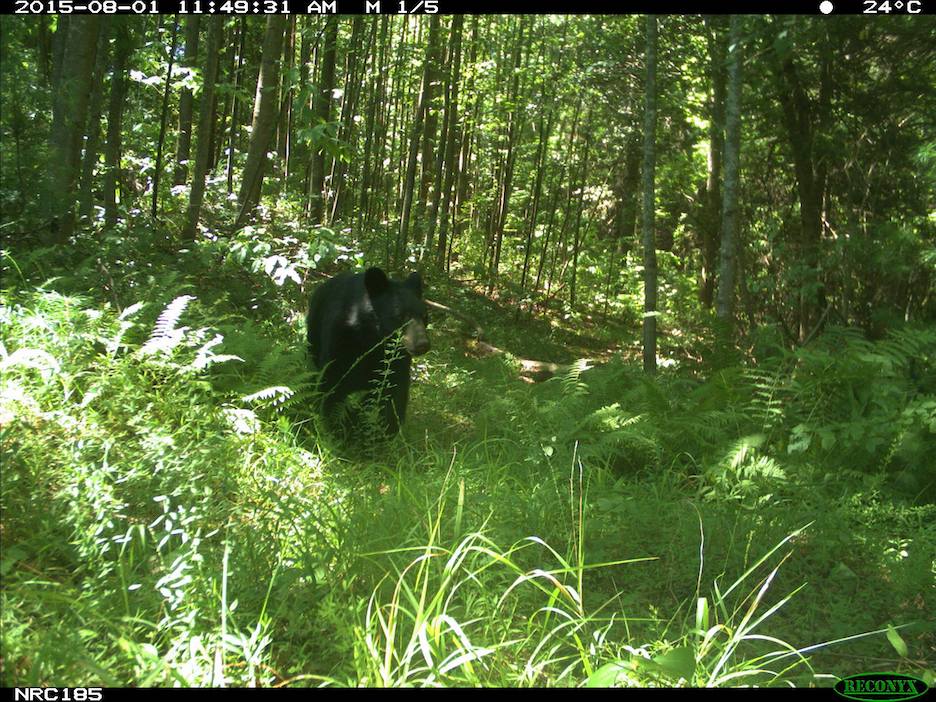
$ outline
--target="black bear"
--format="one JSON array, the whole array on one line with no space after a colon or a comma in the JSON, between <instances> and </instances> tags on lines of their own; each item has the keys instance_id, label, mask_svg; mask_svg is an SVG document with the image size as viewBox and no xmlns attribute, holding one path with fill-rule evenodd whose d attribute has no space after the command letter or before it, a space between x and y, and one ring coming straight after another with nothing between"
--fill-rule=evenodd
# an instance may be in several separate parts
<instances>
[{"instance_id":1,"label":"black bear","mask_svg":"<svg viewBox=\"0 0 936 702\"><path fill-rule=\"evenodd\" d=\"M308 347L313 360L322 373L319 388L323 395L323 412L326 418L352 393L366 390L378 403L381 421L388 436L397 433L406 413L410 380L411 358L427 352L430 347L426 326L428 321L421 276L415 271L403 282L391 280L381 268L371 267L363 273L342 273L325 282L312 295L306 320Z\"/></svg>"}]
</instances>

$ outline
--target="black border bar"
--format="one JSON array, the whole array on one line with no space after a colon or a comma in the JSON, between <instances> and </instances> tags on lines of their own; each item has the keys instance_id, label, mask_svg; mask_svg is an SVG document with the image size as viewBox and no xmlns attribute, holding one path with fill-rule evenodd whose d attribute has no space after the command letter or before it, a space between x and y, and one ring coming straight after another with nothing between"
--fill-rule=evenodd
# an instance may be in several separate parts
<instances>
[{"instance_id":1,"label":"black border bar","mask_svg":"<svg viewBox=\"0 0 936 702\"><path fill-rule=\"evenodd\" d=\"M173 13L230 16L276 14L321 14L381 15L428 14L684 14L767 14L824 16L859 15L872 18L881 17L932 15L936 6L936 0L0 0L3 14L23 15L54 14L141 15Z\"/></svg>"}]
</instances>

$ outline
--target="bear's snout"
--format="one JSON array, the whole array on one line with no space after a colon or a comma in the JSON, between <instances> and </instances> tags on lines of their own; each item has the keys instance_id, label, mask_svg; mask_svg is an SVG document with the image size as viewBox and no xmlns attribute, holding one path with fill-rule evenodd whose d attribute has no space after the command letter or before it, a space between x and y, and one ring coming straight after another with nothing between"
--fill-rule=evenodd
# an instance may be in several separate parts
<instances>
[{"instance_id":1,"label":"bear's snout","mask_svg":"<svg viewBox=\"0 0 936 702\"><path fill-rule=\"evenodd\" d=\"M431 346L429 340L425 325L421 321L415 320L411 320L407 325L404 337L404 345L408 353L412 356L419 356L429 351Z\"/></svg>"}]
</instances>

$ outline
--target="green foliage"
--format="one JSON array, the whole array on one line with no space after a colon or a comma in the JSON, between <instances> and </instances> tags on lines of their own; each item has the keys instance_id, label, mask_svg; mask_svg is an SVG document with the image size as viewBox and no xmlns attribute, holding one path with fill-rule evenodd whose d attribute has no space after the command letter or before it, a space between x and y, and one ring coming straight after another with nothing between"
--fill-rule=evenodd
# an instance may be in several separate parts
<instances>
[{"instance_id":1,"label":"green foliage","mask_svg":"<svg viewBox=\"0 0 936 702\"><path fill-rule=\"evenodd\" d=\"M640 210L638 161L645 71L640 17L580 16L474 17L463 26L458 91L438 89L423 115L417 109L431 21L439 22L435 88L454 75L451 19L339 20L330 122L316 121L312 109L324 59L317 22L299 18L278 78L282 118L264 177L260 207L235 229L240 207L227 190L227 148L236 192L248 147L262 22L227 22L207 194L195 241L177 239L191 184L173 185L180 89L200 87L202 68L181 70L167 53L173 22L129 22L128 90L122 114L117 224L102 222L103 159L75 181L91 189L92 213L59 243L36 193L48 174L60 20L37 16L1 20L0 232L3 236L0 359L1 530L0 683L7 685L658 686L831 685L834 676L886 667L932 679L936 514L936 408L932 100L931 25L902 18L760 18L746 22L741 232L735 344L728 345L698 295L707 212L718 23L673 16L661 23L656 182L660 374L648 379L635 364L643 300L643 261L632 230ZM354 397L355 431L328 431L317 415L316 373L307 360L301 321L310 288L336 269L392 264L424 269L430 297L465 317L432 311L433 352L416 360L408 421L400 438L375 437L374 407ZM804 147L822 203L814 266L807 261L795 150ZM452 275L433 274L443 215L433 211L437 174L455 174L446 222ZM791 142L777 100L798 85L810 144ZM324 155L326 225L307 220L311 155ZM401 242L400 219L409 149L419 147L410 230ZM441 139L446 96L459 101L452 163ZM158 218L149 217L158 141L163 138ZM109 65L90 81L105 105L116 84ZM556 363L554 378L530 384L529 360ZM499 268L493 276L495 234L502 233ZM105 109L82 123L108 127ZM822 324L803 312L813 298ZM481 336L502 351L481 354Z\"/></svg>"}]
</instances>

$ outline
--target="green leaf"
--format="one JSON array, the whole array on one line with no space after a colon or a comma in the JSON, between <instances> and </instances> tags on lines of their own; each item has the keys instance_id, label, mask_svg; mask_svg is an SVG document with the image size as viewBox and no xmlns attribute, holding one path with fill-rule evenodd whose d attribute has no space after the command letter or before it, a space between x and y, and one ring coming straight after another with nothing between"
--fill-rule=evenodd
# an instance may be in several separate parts
<instances>
[{"instance_id":1,"label":"green leaf","mask_svg":"<svg viewBox=\"0 0 936 702\"><path fill-rule=\"evenodd\" d=\"M26 555L26 551L22 548L18 546L12 546L3 550L4 552L3 558L0 562L0 575L5 576L7 575L15 563L23 559Z\"/></svg>"},{"instance_id":2,"label":"green leaf","mask_svg":"<svg viewBox=\"0 0 936 702\"><path fill-rule=\"evenodd\" d=\"M588 678L586 682L586 687L613 687L617 681L621 673L632 668L626 661L620 660L603 665L592 673Z\"/></svg>"},{"instance_id":3,"label":"green leaf","mask_svg":"<svg viewBox=\"0 0 936 702\"><path fill-rule=\"evenodd\" d=\"M898 633L892 626L888 626L886 636L888 640L894 648L897 653L903 658L908 657L908 648L906 643Z\"/></svg>"},{"instance_id":4,"label":"green leaf","mask_svg":"<svg viewBox=\"0 0 936 702\"><path fill-rule=\"evenodd\" d=\"M671 677L675 680L681 678L691 682L695 671L696 664L694 650L689 646L681 646L653 658L652 661Z\"/></svg>"}]
</instances>

